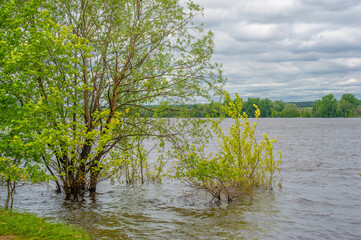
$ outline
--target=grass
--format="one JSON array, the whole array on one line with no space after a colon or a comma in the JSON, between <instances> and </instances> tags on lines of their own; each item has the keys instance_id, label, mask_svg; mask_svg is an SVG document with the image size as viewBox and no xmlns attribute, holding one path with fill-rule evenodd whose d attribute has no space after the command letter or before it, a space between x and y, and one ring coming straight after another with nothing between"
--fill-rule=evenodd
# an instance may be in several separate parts
<instances>
[{"instance_id":1,"label":"grass","mask_svg":"<svg viewBox=\"0 0 361 240\"><path fill-rule=\"evenodd\" d=\"M52 222L48 220L44 219L28 213L20 213L12 210L8 210L0 209L0 236L6 236L15 235L15 239L23 240L27 239L38 240L55 239L59 240L64 239L64 240L79 239L92 239L90 235L86 233L82 230L74 227L74 226L61 223Z\"/></svg>"}]
</instances>

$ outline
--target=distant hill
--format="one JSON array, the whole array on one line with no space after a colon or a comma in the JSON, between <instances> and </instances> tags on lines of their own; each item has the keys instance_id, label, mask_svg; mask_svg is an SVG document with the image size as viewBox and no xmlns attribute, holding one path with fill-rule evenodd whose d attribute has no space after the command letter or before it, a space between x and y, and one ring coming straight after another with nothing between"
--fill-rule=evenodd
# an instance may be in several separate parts
<instances>
[{"instance_id":1,"label":"distant hill","mask_svg":"<svg viewBox=\"0 0 361 240\"><path fill-rule=\"evenodd\" d=\"M316 102L314 101L307 101L303 102L288 102L294 104L299 108L304 107L312 107L312 105Z\"/></svg>"}]
</instances>

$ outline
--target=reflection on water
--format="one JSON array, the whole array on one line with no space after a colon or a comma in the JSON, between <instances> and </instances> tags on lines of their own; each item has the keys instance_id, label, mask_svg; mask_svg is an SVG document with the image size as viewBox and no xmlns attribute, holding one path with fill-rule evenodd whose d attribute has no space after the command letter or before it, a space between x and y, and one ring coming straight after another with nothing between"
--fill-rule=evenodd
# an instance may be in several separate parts
<instances>
[{"instance_id":1,"label":"reflection on water","mask_svg":"<svg viewBox=\"0 0 361 240\"><path fill-rule=\"evenodd\" d=\"M361 239L361 177L359 176L361 167L361 119L259 119L258 134L266 132L271 138L277 136L279 140L275 147L283 152L283 162L281 168L281 174L283 178L283 189L274 192L258 190L252 198L244 198L228 206L214 207L205 204L209 199L203 194L188 194L189 190L176 181L160 185L147 185L129 188L119 184L112 185L106 182L100 183L98 194L78 203L64 201L64 196L53 192L47 186L19 186L15 201L15 208L36 213L40 215L69 222L83 227L94 234L97 239L296 239ZM3 203L5 188L1 187L0 201ZM224 126L230 123L225 120Z\"/></svg>"},{"instance_id":2,"label":"reflection on water","mask_svg":"<svg viewBox=\"0 0 361 240\"><path fill-rule=\"evenodd\" d=\"M78 225L93 233L97 239L205 239L213 238L222 239L229 239L233 238L242 239L258 238L263 239L275 231L276 227L275 217L280 211L274 206L275 200L274 192L259 191L251 198L245 198L229 206L211 207L204 204L209 199L202 195L191 195L185 196L183 192L178 190L182 187L177 183L162 185L146 185L142 187L127 188L119 185L110 186L104 183L99 186L100 190L96 197L92 199L87 198L83 201L75 203L63 200L63 195L51 193L43 186L33 187L22 187L17 196L17 207L31 212L35 212L43 216L58 219ZM25 196L32 196L31 199Z\"/></svg>"}]
</instances>

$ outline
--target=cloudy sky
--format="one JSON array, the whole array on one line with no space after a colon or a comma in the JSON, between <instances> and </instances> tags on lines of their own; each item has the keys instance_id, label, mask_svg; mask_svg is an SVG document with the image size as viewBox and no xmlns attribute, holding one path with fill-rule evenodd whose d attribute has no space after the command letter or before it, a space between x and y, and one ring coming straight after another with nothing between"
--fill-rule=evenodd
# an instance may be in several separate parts
<instances>
[{"instance_id":1,"label":"cloudy sky","mask_svg":"<svg viewBox=\"0 0 361 240\"><path fill-rule=\"evenodd\" d=\"M268 98L272 100L280 99L286 101L309 101L318 99L327 94L332 93L337 99L344 93L351 93L361 99L361 1L357 0L194 0L206 9L202 20L206 29L212 30L215 35L215 52L214 59L223 64L224 76L229 79L225 88L233 94L236 90L242 98L255 97Z\"/></svg>"}]
</instances>

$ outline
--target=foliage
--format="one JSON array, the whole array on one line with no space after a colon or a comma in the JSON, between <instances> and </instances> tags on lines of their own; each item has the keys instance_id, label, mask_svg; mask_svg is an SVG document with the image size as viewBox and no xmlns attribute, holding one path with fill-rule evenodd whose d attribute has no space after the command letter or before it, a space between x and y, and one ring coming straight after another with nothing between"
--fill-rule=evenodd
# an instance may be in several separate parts
<instances>
[{"instance_id":1,"label":"foliage","mask_svg":"<svg viewBox=\"0 0 361 240\"><path fill-rule=\"evenodd\" d=\"M300 112L300 116L303 117L304 117L308 118L314 116L312 115L313 111L312 107L301 107L299 108Z\"/></svg>"},{"instance_id":2,"label":"foliage","mask_svg":"<svg viewBox=\"0 0 361 240\"><path fill-rule=\"evenodd\" d=\"M43 219L31 214L27 213L20 213L13 211L5 211L0 209L0 236L13 235L19 236L22 239L55 239L62 239L66 240L75 239L91 239L91 237L83 231L74 227L69 225L65 225L61 223L56 223Z\"/></svg>"},{"instance_id":3,"label":"foliage","mask_svg":"<svg viewBox=\"0 0 361 240\"><path fill-rule=\"evenodd\" d=\"M263 117L267 117L271 115L272 111L272 101L268 99L252 98L248 98L246 102L245 100L243 103L243 109L245 113L246 113L248 117L255 117L255 113L257 109L256 110L255 104L260 109L262 110L261 115Z\"/></svg>"},{"instance_id":4,"label":"foliage","mask_svg":"<svg viewBox=\"0 0 361 240\"><path fill-rule=\"evenodd\" d=\"M359 116L358 111L358 107L360 106L361 102L361 101L354 96L354 95L348 93L342 95L340 100L338 102L331 93L325 96L320 100L316 101L316 102L313 106L313 115L317 117L355 117Z\"/></svg>"},{"instance_id":5,"label":"foliage","mask_svg":"<svg viewBox=\"0 0 361 240\"><path fill-rule=\"evenodd\" d=\"M315 104L313 106L313 110L315 114L316 117L330 117L335 116L335 115L337 108L337 101L333 95L331 94L329 94L325 96L320 100L317 100Z\"/></svg>"},{"instance_id":6,"label":"foliage","mask_svg":"<svg viewBox=\"0 0 361 240\"><path fill-rule=\"evenodd\" d=\"M22 163L16 159L7 158L3 157L0 157L0 182L6 184L7 188L7 196L5 205L5 209L12 208L13 206L14 195L16 191L16 186L18 182L26 182L26 181L34 183L49 181L52 178L46 174L45 170L40 167L39 165L35 164L29 165L29 162Z\"/></svg>"},{"instance_id":7,"label":"foliage","mask_svg":"<svg viewBox=\"0 0 361 240\"><path fill-rule=\"evenodd\" d=\"M114 171L111 175L112 176L111 180L114 181L116 178L120 182L124 181L127 185L131 185L139 183L143 184L146 182L155 182L160 183L162 179L165 174L164 169L165 162L162 157L159 157L156 162L150 164L148 160L148 155L153 151L156 146L156 144L150 149L145 149L143 141L146 139L142 137L138 137L131 139L134 142L129 142L126 151L112 152L112 158L113 160L109 163L108 168L105 172Z\"/></svg>"},{"instance_id":8,"label":"foliage","mask_svg":"<svg viewBox=\"0 0 361 240\"><path fill-rule=\"evenodd\" d=\"M219 147L218 152L213 154L212 152L206 157L203 146L199 147L192 145L185 149L179 149L178 154L179 163L176 176L191 186L196 188L205 190L209 192L218 203L220 201L223 194L230 203L236 197L245 194L249 194L256 188L263 187L261 188L272 189L276 183L276 176L279 172L279 165L281 162L281 154L276 162L273 153L273 145L277 139L270 140L266 134L263 135L264 139L258 143L255 136L256 127L256 123L251 124L248 119L247 114L242 113L242 99L236 94L236 98L233 102L228 95L226 99L228 103L224 108L225 112L235 121L229 128L229 134L225 133L217 120L212 120L211 130L216 134ZM255 116L256 120L260 115L260 110L255 106Z\"/></svg>"},{"instance_id":9,"label":"foliage","mask_svg":"<svg viewBox=\"0 0 361 240\"><path fill-rule=\"evenodd\" d=\"M53 66L44 67L38 60L46 58L43 51L51 45L55 51L60 51L58 41L62 41L61 33L66 34L67 30L53 23L46 12L40 12L37 10L38 6L38 1L30 1L26 3L13 1L0 1L1 10L0 19L0 137L0 179L1 183L6 183L7 187L7 198L5 208L12 208L14 195L17 182L22 182L29 181L33 183L47 181L51 178L46 174L41 156L45 153L44 144L37 141L36 133L41 129L41 119L37 116L40 110L41 105L41 101L34 101L38 95L33 91L34 83L39 80L40 76L52 75ZM58 36L53 35L55 30ZM41 68L41 72L35 73ZM34 116L32 119L28 116Z\"/></svg>"},{"instance_id":10,"label":"foliage","mask_svg":"<svg viewBox=\"0 0 361 240\"><path fill-rule=\"evenodd\" d=\"M290 103L286 103L284 108L282 112L281 113L281 117L300 117L301 115L300 111L295 104Z\"/></svg>"},{"instance_id":11,"label":"foliage","mask_svg":"<svg viewBox=\"0 0 361 240\"><path fill-rule=\"evenodd\" d=\"M283 118L306 117L356 117L361 116L361 101L351 94L347 93L342 95L341 100L333 99L332 107L328 107L325 105L329 105L326 100L326 96L321 100L305 102L284 102L281 100L272 101L268 99L253 98L249 98L243 102L243 109L242 111L246 113L248 117L254 117L254 113L255 109L254 105L258 106L261 112L261 117L265 118L270 117L277 118L281 117ZM178 113L182 108L189 112L192 117L200 117L204 118L208 116L213 117L221 117L221 104L212 102L208 104L196 104L181 106L177 106L178 111L168 112L163 112L162 117L179 117ZM141 115L144 116L144 111L140 111ZM153 116L152 114L146 116ZM151 108L154 106L148 106Z\"/></svg>"},{"instance_id":12,"label":"foliage","mask_svg":"<svg viewBox=\"0 0 361 240\"><path fill-rule=\"evenodd\" d=\"M24 154L19 158L14 156L16 151L3 152L3 157L28 161L32 164L43 164L56 179L58 191L64 190L67 198L76 200L87 191L95 191L99 180L110 177L112 173L121 174L117 169L145 167L144 163L135 163L139 154L143 154L142 145L136 151L129 151L133 144L138 142L137 138L174 142L175 136L186 131L190 122L201 120L185 118L189 115L185 110L177 123L167 119L140 117L139 112L142 109L159 116L165 111L173 110L173 106L177 106L193 102L200 98L210 99L212 95L217 95L224 80L217 64L211 64L210 60L213 52L213 35L193 23L193 18L203 10L191 1L181 5L178 1L169 0L143 1L138 0L92 1L73 0L47 1L35 0L19 1L1 1L1 26L0 75L1 126L3 141L2 149L9 149L10 142L17 145L16 153ZM150 105L158 105L154 108L146 108ZM163 165L162 160L157 167Z\"/></svg>"},{"instance_id":13,"label":"foliage","mask_svg":"<svg viewBox=\"0 0 361 240\"><path fill-rule=\"evenodd\" d=\"M339 116L344 117L353 117L357 116L357 108L360 104L361 106L361 102L359 99L355 98L355 96L351 94L343 94L339 102L338 101L338 106Z\"/></svg>"}]
</instances>

